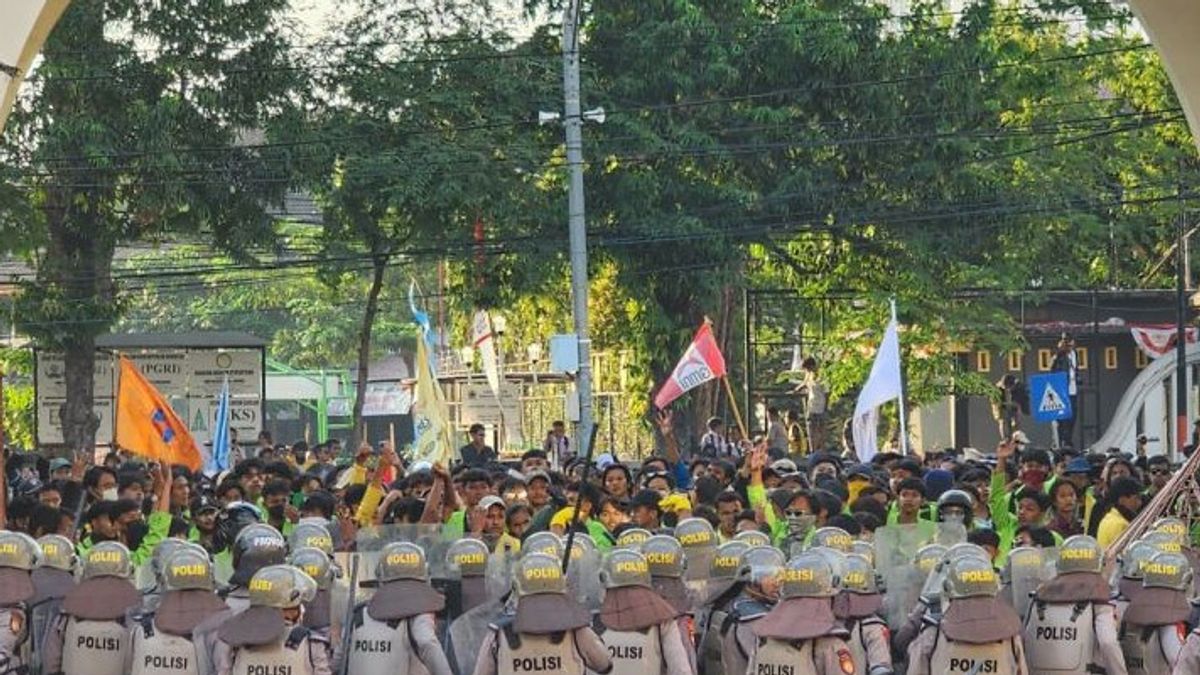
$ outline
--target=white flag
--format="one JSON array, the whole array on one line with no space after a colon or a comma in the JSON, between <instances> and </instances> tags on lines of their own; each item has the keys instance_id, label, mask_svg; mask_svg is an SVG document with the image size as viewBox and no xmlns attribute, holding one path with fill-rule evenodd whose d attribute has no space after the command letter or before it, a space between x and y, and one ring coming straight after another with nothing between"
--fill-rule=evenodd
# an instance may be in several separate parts
<instances>
[{"instance_id":1,"label":"white flag","mask_svg":"<svg viewBox=\"0 0 1200 675\"><path fill-rule=\"evenodd\" d=\"M868 378L858 398L853 419L853 436L856 452L860 462L869 462L878 451L876 433L877 435L878 407L887 402L902 397L901 363L897 324L894 318L888 325Z\"/></svg>"},{"instance_id":2,"label":"white flag","mask_svg":"<svg viewBox=\"0 0 1200 675\"><path fill-rule=\"evenodd\" d=\"M499 366L495 343L489 314L483 310L478 310L474 317L473 324L473 342L480 355L484 373L490 388L498 400L500 396L500 383Z\"/></svg>"}]
</instances>

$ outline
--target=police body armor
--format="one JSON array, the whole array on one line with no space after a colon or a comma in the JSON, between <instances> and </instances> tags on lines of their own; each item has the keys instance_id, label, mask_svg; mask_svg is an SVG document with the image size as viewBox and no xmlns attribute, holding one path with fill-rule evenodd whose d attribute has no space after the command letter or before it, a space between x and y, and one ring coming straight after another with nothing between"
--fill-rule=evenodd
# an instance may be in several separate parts
<instances>
[{"instance_id":1,"label":"police body armor","mask_svg":"<svg viewBox=\"0 0 1200 675\"><path fill-rule=\"evenodd\" d=\"M145 615L133 631L132 644L131 675L172 675L195 674L199 672L196 647L189 637L169 634L156 630L153 624L153 615Z\"/></svg>"},{"instance_id":2,"label":"police body armor","mask_svg":"<svg viewBox=\"0 0 1200 675\"><path fill-rule=\"evenodd\" d=\"M760 642L747 671L748 675L817 675L814 657L814 640L803 640L796 643L772 638L768 638Z\"/></svg>"},{"instance_id":3,"label":"police body armor","mask_svg":"<svg viewBox=\"0 0 1200 675\"><path fill-rule=\"evenodd\" d=\"M664 662L660 630L656 625L641 631L623 631L607 630L598 625L596 631L606 645L613 664L611 675L652 675L666 672Z\"/></svg>"},{"instance_id":4,"label":"police body armor","mask_svg":"<svg viewBox=\"0 0 1200 675\"><path fill-rule=\"evenodd\" d=\"M1020 675L1020 671L1013 665L1019 662L1018 656L1014 651L1013 642L1009 640L981 644L977 644L949 641L940 630L930 663L929 672L939 675L953 675L957 674L976 675Z\"/></svg>"},{"instance_id":5,"label":"police body armor","mask_svg":"<svg viewBox=\"0 0 1200 675\"><path fill-rule=\"evenodd\" d=\"M356 610L347 671L356 675L392 675L405 672L410 675L425 675L429 672L418 656L418 650L411 632L411 619L380 621L372 618L365 610L365 606L361 606Z\"/></svg>"},{"instance_id":6,"label":"police body armor","mask_svg":"<svg viewBox=\"0 0 1200 675\"><path fill-rule=\"evenodd\" d=\"M729 673L738 671L738 666L748 661L751 655L744 652L736 634L740 624L746 624L762 618L769 612L770 607L764 603L757 600L745 597L740 597L732 604L722 624L718 627L720 636L719 644L721 669L717 672Z\"/></svg>"},{"instance_id":7,"label":"police body armor","mask_svg":"<svg viewBox=\"0 0 1200 675\"><path fill-rule=\"evenodd\" d=\"M573 630L552 634L518 635L511 625L497 624L492 627L499 629L500 633L497 643L495 656L498 675L512 675L534 673L552 673L580 674L585 672L585 667L576 647Z\"/></svg>"},{"instance_id":8,"label":"police body armor","mask_svg":"<svg viewBox=\"0 0 1200 675\"><path fill-rule=\"evenodd\" d=\"M124 675L129 672L128 663L130 653L130 635L124 621L102 621L82 620L66 616L65 621L62 672L68 675Z\"/></svg>"},{"instance_id":9,"label":"police body armor","mask_svg":"<svg viewBox=\"0 0 1200 675\"><path fill-rule=\"evenodd\" d=\"M246 646L238 648L233 660L232 675L302 675L313 672L314 666L310 653L309 629L299 626L291 629L280 639L270 644L258 646Z\"/></svg>"},{"instance_id":10,"label":"police body armor","mask_svg":"<svg viewBox=\"0 0 1200 675\"><path fill-rule=\"evenodd\" d=\"M1185 595L1191 588L1193 573L1188 559L1181 553L1164 553L1154 554L1143 567L1143 594L1126 609L1119 630L1119 637L1129 675L1162 675L1170 672L1178 655L1166 653L1161 634L1162 630L1172 631L1186 619L1190 610Z\"/></svg>"},{"instance_id":11,"label":"police body armor","mask_svg":"<svg viewBox=\"0 0 1200 675\"><path fill-rule=\"evenodd\" d=\"M29 640L35 671L39 670L41 655L47 638L60 613L63 597L76 583L73 573L77 562L73 543L65 537L58 535L47 535L37 540L42 552L37 568L31 574L35 589L35 596L27 610Z\"/></svg>"},{"instance_id":12,"label":"police body armor","mask_svg":"<svg viewBox=\"0 0 1200 675\"><path fill-rule=\"evenodd\" d=\"M716 596L705 599L705 604L697 614L695 631L698 650L697 666L699 671L706 675L718 675L721 671L721 637L720 630L726 620L733 597L728 595L729 588L723 588L724 584L733 584L741 554L750 547L744 542L730 541L719 546L709 562L709 580L720 592Z\"/></svg>"},{"instance_id":13,"label":"police body armor","mask_svg":"<svg viewBox=\"0 0 1200 675\"><path fill-rule=\"evenodd\" d=\"M999 590L999 581L990 561L976 557L965 557L950 562L946 570L943 593L950 601L940 620L927 619L927 629L934 630L932 647L929 652L929 672L938 675L966 674L971 675L1021 675L1025 663L1020 645L1020 622L1015 613L1006 603L996 597Z\"/></svg>"},{"instance_id":14,"label":"police body armor","mask_svg":"<svg viewBox=\"0 0 1200 675\"><path fill-rule=\"evenodd\" d=\"M1030 604L1023 633L1027 663L1032 671L1041 675L1082 675L1104 671L1103 657L1099 652L1096 604L1106 604L1110 591L1101 573L1103 552L1094 539L1083 534L1067 538L1059 551L1056 563L1057 576L1039 587ZM1112 621L1105 610L1103 620Z\"/></svg>"}]
</instances>

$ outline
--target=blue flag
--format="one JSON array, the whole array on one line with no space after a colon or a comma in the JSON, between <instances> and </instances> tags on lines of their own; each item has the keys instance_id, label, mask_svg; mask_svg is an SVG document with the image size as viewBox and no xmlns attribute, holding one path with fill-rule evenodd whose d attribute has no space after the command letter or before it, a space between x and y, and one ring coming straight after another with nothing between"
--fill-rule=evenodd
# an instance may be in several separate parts
<instances>
[{"instance_id":1,"label":"blue flag","mask_svg":"<svg viewBox=\"0 0 1200 675\"><path fill-rule=\"evenodd\" d=\"M205 467L205 473L214 476L230 468L229 399L229 391L228 378L226 377L219 395L216 417L213 428L211 452Z\"/></svg>"}]
</instances>

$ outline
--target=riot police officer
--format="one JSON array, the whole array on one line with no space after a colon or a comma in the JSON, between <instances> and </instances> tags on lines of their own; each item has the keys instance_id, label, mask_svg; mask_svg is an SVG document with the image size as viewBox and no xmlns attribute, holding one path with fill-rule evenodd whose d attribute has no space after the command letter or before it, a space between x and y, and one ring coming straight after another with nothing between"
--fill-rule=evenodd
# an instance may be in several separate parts
<instances>
[{"instance_id":1,"label":"riot police officer","mask_svg":"<svg viewBox=\"0 0 1200 675\"><path fill-rule=\"evenodd\" d=\"M84 557L81 583L65 595L60 615L47 642L43 668L46 673L63 673L67 675L123 675L129 672L129 615L141 607L141 595L131 581L133 568L128 549L120 543L108 541L97 544L88 551Z\"/></svg>"},{"instance_id":2,"label":"riot police officer","mask_svg":"<svg viewBox=\"0 0 1200 675\"><path fill-rule=\"evenodd\" d=\"M611 657L613 675L650 675L656 673L686 675L694 672L680 633L675 609L652 589L649 564L643 554L631 549L616 549L610 553L605 561L602 575L607 590L597 620L597 630Z\"/></svg>"},{"instance_id":3,"label":"riot police officer","mask_svg":"<svg viewBox=\"0 0 1200 675\"><path fill-rule=\"evenodd\" d=\"M941 613L941 589L935 585L930 588L930 593L918 593L917 601L892 637L892 650L899 654L905 654L921 632L927 616L936 621ZM920 548L914 556L913 569L917 577L911 581L923 586L947 552L947 548L939 544L929 544Z\"/></svg>"},{"instance_id":4,"label":"riot police officer","mask_svg":"<svg viewBox=\"0 0 1200 675\"><path fill-rule=\"evenodd\" d=\"M948 605L939 619L927 616L921 633L909 648L908 675L952 675L986 673L997 675L1017 675L1027 672L1021 634L1021 623L1014 610L997 596L999 589L998 576L990 561L975 555L966 555L950 561L946 567L943 593Z\"/></svg>"},{"instance_id":5,"label":"riot police officer","mask_svg":"<svg viewBox=\"0 0 1200 675\"><path fill-rule=\"evenodd\" d=\"M1155 554L1142 566L1144 591L1130 602L1123 615L1119 631L1121 645L1129 675L1166 675L1179 657L1183 647L1182 640L1183 628L1191 610L1186 594L1190 591L1193 574L1188 559L1181 553L1160 553Z\"/></svg>"},{"instance_id":6,"label":"riot police officer","mask_svg":"<svg viewBox=\"0 0 1200 675\"><path fill-rule=\"evenodd\" d=\"M426 556L420 546L407 542L394 542L386 545L381 551L375 572L379 586L369 602L355 607L348 660L348 672L358 675L390 675L396 673L409 673L413 675L448 675L452 672L437 636L435 614L444 608L445 598L430 586Z\"/></svg>"},{"instance_id":7,"label":"riot police officer","mask_svg":"<svg viewBox=\"0 0 1200 675\"><path fill-rule=\"evenodd\" d=\"M841 528L833 527L822 527L815 531L809 543L810 548L827 548L845 554L853 552L853 539L850 534Z\"/></svg>"},{"instance_id":8,"label":"riot police officer","mask_svg":"<svg viewBox=\"0 0 1200 675\"><path fill-rule=\"evenodd\" d=\"M514 572L514 583L517 599L515 615L502 617L491 626L475 664L474 675L512 675L516 673L535 671L582 675L587 669L605 675L612 670L612 662L602 641L589 626L590 615L578 602L567 596L567 582L561 568L561 561L543 553L525 554L517 563Z\"/></svg>"},{"instance_id":9,"label":"riot police officer","mask_svg":"<svg viewBox=\"0 0 1200 675\"><path fill-rule=\"evenodd\" d=\"M461 539L452 543L445 554L448 568L457 574L457 585L453 594L457 594L453 615L447 618L452 620L486 602L488 598L486 583L486 575L490 552L486 543L477 539Z\"/></svg>"},{"instance_id":10,"label":"riot police officer","mask_svg":"<svg viewBox=\"0 0 1200 675\"><path fill-rule=\"evenodd\" d=\"M1196 627L1190 634L1178 658L1172 671L1172 675L1193 675L1200 672L1200 627Z\"/></svg>"},{"instance_id":11,"label":"riot police officer","mask_svg":"<svg viewBox=\"0 0 1200 675\"><path fill-rule=\"evenodd\" d=\"M1120 576L1117 582L1117 590L1113 598L1116 622L1119 626L1123 621L1124 614L1130 603L1136 601L1145 591L1142 583L1144 575L1144 567L1148 562L1158 551L1151 545L1142 541L1136 541L1127 547L1117 558L1120 568Z\"/></svg>"},{"instance_id":12,"label":"riot police officer","mask_svg":"<svg viewBox=\"0 0 1200 675\"><path fill-rule=\"evenodd\" d=\"M150 580L138 579L139 587L144 588L143 595L143 612L153 613L159 602L163 589L163 579L166 561L173 554L189 544L184 540L176 538L165 538L154 547L150 559L150 565L142 567L135 572L136 577L143 577L147 574L153 575Z\"/></svg>"},{"instance_id":13,"label":"riot police officer","mask_svg":"<svg viewBox=\"0 0 1200 675\"><path fill-rule=\"evenodd\" d=\"M36 594L31 575L40 555L40 548L34 540L25 534L8 531L0 531L0 671L14 671L22 668L21 648L28 637L27 624L27 605Z\"/></svg>"},{"instance_id":14,"label":"riot police officer","mask_svg":"<svg viewBox=\"0 0 1200 675\"><path fill-rule=\"evenodd\" d=\"M197 545L186 544L161 561L160 582L161 595L154 611L141 614L132 630L132 675L197 675L207 668L207 663L201 663L208 657L199 653L192 639L193 632L198 624L218 615L227 617L230 613L227 605L213 593L215 587L213 566L206 551Z\"/></svg>"},{"instance_id":15,"label":"riot police officer","mask_svg":"<svg viewBox=\"0 0 1200 675\"><path fill-rule=\"evenodd\" d=\"M1040 675L1084 675L1101 671L1109 675L1126 675L1126 668L1117 637L1114 610L1110 602L1110 587L1101 573L1103 552L1094 538L1084 535L1076 535L1065 540L1057 555L1056 576L1042 584L1035 593L1025 621L1023 632L1027 661L1031 670Z\"/></svg>"},{"instance_id":16,"label":"riot police officer","mask_svg":"<svg viewBox=\"0 0 1200 675\"><path fill-rule=\"evenodd\" d=\"M749 548L741 557L739 572L740 593L731 605L728 616L720 627L721 639L721 660L724 673L739 673L746 672L757 641L752 629L755 622L765 617L778 598L778 589L776 577L786 562L781 550L766 546Z\"/></svg>"},{"instance_id":17,"label":"riot police officer","mask_svg":"<svg viewBox=\"0 0 1200 675\"><path fill-rule=\"evenodd\" d=\"M317 584L317 590L313 599L304 606L303 625L322 637L332 645L336 645L335 641L340 633L336 630L334 625L337 617L333 615L331 591L335 575L332 560L327 554L318 548L306 546L293 550L288 557L288 563L300 569L310 576Z\"/></svg>"},{"instance_id":18,"label":"riot police officer","mask_svg":"<svg viewBox=\"0 0 1200 675\"><path fill-rule=\"evenodd\" d=\"M853 658L845 639L849 634L833 612L832 602L838 591L838 580L828 558L813 550L797 556L778 572L777 582L780 602L752 625L752 632L759 640L753 644L748 673L791 673L795 675L851 675L854 671Z\"/></svg>"},{"instance_id":19,"label":"riot police officer","mask_svg":"<svg viewBox=\"0 0 1200 675\"><path fill-rule=\"evenodd\" d=\"M861 554L853 553L844 557L844 567L841 574L842 591L835 597L833 606L835 616L844 623L848 633L847 641L855 668L855 675L890 675L894 672L886 624L879 615L883 603L879 579L870 560Z\"/></svg>"},{"instance_id":20,"label":"riot police officer","mask_svg":"<svg viewBox=\"0 0 1200 675\"><path fill-rule=\"evenodd\" d=\"M39 672L45 643L52 627L60 613L63 597L76 586L75 574L78 561L74 546L70 540L60 535L46 535L38 539L41 554L31 576L35 592L29 603L28 619L31 660L35 672Z\"/></svg>"},{"instance_id":21,"label":"riot police officer","mask_svg":"<svg viewBox=\"0 0 1200 675\"><path fill-rule=\"evenodd\" d=\"M248 583L250 607L223 622L218 631L219 639L213 657L217 675L332 675L328 658L329 648L325 641L302 625L303 605L315 598L317 583L302 571L289 565L271 565L259 570Z\"/></svg>"},{"instance_id":22,"label":"riot police officer","mask_svg":"<svg viewBox=\"0 0 1200 675\"><path fill-rule=\"evenodd\" d=\"M285 562L287 551L286 541L280 533L268 524L254 523L243 528L236 537L230 550L233 573L229 580L230 587L224 591L225 599L228 605L235 613L245 610L250 606L248 583L258 571L272 565L279 565Z\"/></svg>"},{"instance_id":23,"label":"riot police officer","mask_svg":"<svg viewBox=\"0 0 1200 675\"><path fill-rule=\"evenodd\" d=\"M687 562L683 547L680 541L674 537L662 535L654 535L642 545L642 553L646 558L650 571L652 589L674 609L676 622L681 640L689 659L690 669L695 672L696 650L691 638L690 631L693 603L682 578L684 574Z\"/></svg>"},{"instance_id":24,"label":"riot police officer","mask_svg":"<svg viewBox=\"0 0 1200 675\"><path fill-rule=\"evenodd\" d=\"M698 647L697 666L699 672L711 675L721 674L721 628L725 623L730 606L741 590L737 577L742 554L751 547L742 541L729 541L718 547L709 562L706 596L700 606L695 622L696 642Z\"/></svg>"}]
</instances>

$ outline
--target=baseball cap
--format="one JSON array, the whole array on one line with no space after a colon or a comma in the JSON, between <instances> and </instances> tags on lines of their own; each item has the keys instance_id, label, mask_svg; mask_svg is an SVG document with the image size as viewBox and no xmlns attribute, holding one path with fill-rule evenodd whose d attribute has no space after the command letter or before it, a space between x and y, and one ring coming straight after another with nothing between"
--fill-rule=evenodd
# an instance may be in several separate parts
<instances>
[{"instance_id":1,"label":"baseball cap","mask_svg":"<svg viewBox=\"0 0 1200 675\"><path fill-rule=\"evenodd\" d=\"M1067 463L1065 469L1065 474L1069 475L1074 474L1090 474L1092 469L1090 462L1084 456L1078 456L1070 459Z\"/></svg>"},{"instance_id":2,"label":"baseball cap","mask_svg":"<svg viewBox=\"0 0 1200 675\"><path fill-rule=\"evenodd\" d=\"M548 484L552 482L548 473L543 470L535 470L526 475L526 485L537 479L545 480Z\"/></svg>"},{"instance_id":3,"label":"baseball cap","mask_svg":"<svg viewBox=\"0 0 1200 675\"><path fill-rule=\"evenodd\" d=\"M851 466L847 471L846 476L847 481L854 478L861 478L869 481L874 478L874 474L869 466L861 464Z\"/></svg>"},{"instance_id":4,"label":"baseball cap","mask_svg":"<svg viewBox=\"0 0 1200 675\"><path fill-rule=\"evenodd\" d=\"M72 466L72 462L64 458L55 458L49 462L49 470L53 472L63 468L68 468Z\"/></svg>"},{"instance_id":5,"label":"baseball cap","mask_svg":"<svg viewBox=\"0 0 1200 675\"><path fill-rule=\"evenodd\" d=\"M504 508L506 505L502 498L494 495L489 495L482 498L479 503L479 507L485 511L493 506L499 506Z\"/></svg>"},{"instance_id":6,"label":"baseball cap","mask_svg":"<svg viewBox=\"0 0 1200 675\"><path fill-rule=\"evenodd\" d=\"M782 475L788 475L798 473L797 465L791 459L780 459L771 463L769 468L777 474Z\"/></svg>"}]
</instances>

